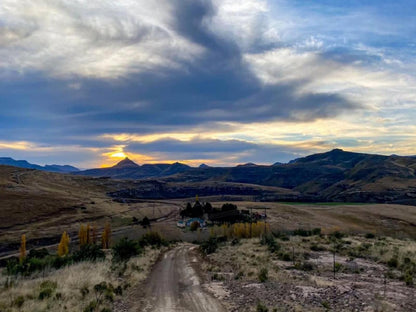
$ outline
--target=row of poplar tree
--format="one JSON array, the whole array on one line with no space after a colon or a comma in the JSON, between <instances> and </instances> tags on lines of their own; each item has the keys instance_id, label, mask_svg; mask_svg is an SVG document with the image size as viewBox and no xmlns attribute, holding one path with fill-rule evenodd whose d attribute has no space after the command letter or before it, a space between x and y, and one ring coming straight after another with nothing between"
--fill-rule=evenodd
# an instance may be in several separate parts
<instances>
[{"instance_id":1,"label":"row of poplar tree","mask_svg":"<svg viewBox=\"0 0 416 312\"><path fill-rule=\"evenodd\" d=\"M96 225L91 225L89 224L85 225L81 224L79 229L78 236L80 248L89 244L97 244L97 235L98 231ZM68 232L64 231L61 237L60 241L58 245L57 252L58 256L63 257L69 254L69 250L70 238ZM101 234L101 244L103 249L110 249L111 231L111 225L108 223L106 223L103 230ZM19 259L21 263L23 262L26 257L27 253L26 244L26 236L24 233L21 237L21 242L19 250Z\"/></svg>"}]
</instances>

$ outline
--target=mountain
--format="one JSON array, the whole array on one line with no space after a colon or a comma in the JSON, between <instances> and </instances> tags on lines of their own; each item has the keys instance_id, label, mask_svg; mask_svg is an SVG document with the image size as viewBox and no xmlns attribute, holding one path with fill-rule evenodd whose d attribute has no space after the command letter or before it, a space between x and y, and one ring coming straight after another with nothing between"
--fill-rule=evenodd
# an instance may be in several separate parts
<instances>
[{"instance_id":1,"label":"mountain","mask_svg":"<svg viewBox=\"0 0 416 312\"><path fill-rule=\"evenodd\" d=\"M164 178L163 181L176 182L191 182L195 183L213 181L240 183L245 183L285 188L301 193L300 200L335 201L416 203L416 159L410 157L377 155L349 152L338 149L297 159L287 164L275 164L271 166L251 165L243 165L227 168L192 168L185 172Z\"/></svg>"},{"instance_id":2,"label":"mountain","mask_svg":"<svg viewBox=\"0 0 416 312\"><path fill-rule=\"evenodd\" d=\"M42 166L30 163L25 160L14 160L13 158L7 157L0 157L0 165L5 165L29 169L35 169L45 171L56 172L67 173L71 173L79 171L79 169L72 166L66 165L57 165L55 164Z\"/></svg>"},{"instance_id":3,"label":"mountain","mask_svg":"<svg viewBox=\"0 0 416 312\"><path fill-rule=\"evenodd\" d=\"M300 158L286 164L260 165L249 163L232 167L215 167L201 166L197 168L178 163L170 164L147 164L140 166L127 159L110 168L94 169L75 173L77 174L98 177L108 177L120 179L132 179L136 180L145 179L154 181L171 185L177 185L180 191L182 183L193 183L200 188L213 182L246 184L281 188L298 194L290 199L294 200L368 202L416 203L416 159L411 157L394 155L388 156L350 152L339 149L335 149L328 152L315 154ZM145 194L140 190L128 190L129 194ZM226 188L217 189L219 196ZM261 197L272 201L271 196ZM215 191L209 191L210 195ZM197 194L202 194L202 190Z\"/></svg>"},{"instance_id":4,"label":"mountain","mask_svg":"<svg viewBox=\"0 0 416 312\"><path fill-rule=\"evenodd\" d=\"M115 166L107 168L89 169L90 170L81 171L74 173L80 175L96 177L108 177L118 179L140 179L156 177L161 177L173 175L184 172L190 169L191 167L177 162L172 164L145 164L140 166L129 159L125 157L125 159L116 164Z\"/></svg>"}]
</instances>

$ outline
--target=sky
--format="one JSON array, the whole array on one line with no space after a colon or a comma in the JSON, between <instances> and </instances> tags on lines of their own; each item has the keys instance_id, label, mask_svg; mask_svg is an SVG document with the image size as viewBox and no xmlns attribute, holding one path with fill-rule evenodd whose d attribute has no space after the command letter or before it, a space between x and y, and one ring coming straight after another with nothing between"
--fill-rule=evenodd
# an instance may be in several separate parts
<instances>
[{"instance_id":1,"label":"sky","mask_svg":"<svg viewBox=\"0 0 416 312\"><path fill-rule=\"evenodd\" d=\"M336 148L365 153L416 155L416 22L416 2L412 0L308 0L119 0L1 0L0 5L0 156L7 156L40 164L70 164L83 168L110 166L127 156L138 163L162 163L179 161L195 166L202 163L218 166L226 166L249 162L270 164Z\"/></svg>"}]
</instances>

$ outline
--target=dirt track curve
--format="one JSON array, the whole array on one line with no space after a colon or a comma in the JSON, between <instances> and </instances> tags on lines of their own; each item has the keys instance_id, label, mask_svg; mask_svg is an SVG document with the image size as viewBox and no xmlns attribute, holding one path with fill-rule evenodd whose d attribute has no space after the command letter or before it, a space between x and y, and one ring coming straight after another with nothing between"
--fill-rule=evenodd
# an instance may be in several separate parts
<instances>
[{"instance_id":1,"label":"dirt track curve","mask_svg":"<svg viewBox=\"0 0 416 312\"><path fill-rule=\"evenodd\" d=\"M188 312L224 312L226 311L219 301L209 294L204 291L197 275L191 264L198 261L196 257L192 255L192 250L196 248L194 245L187 244L183 244L165 253L160 261L154 267L151 273L145 288L145 296L141 307L135 311L154 312Z\"/></svg>"}]
</instances>

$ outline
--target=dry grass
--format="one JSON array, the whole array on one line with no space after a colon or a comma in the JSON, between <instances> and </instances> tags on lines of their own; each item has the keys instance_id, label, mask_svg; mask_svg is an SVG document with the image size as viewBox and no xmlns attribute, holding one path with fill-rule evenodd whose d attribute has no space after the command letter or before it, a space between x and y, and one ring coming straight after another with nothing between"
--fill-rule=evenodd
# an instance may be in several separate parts
<instances>
[{"instance_id":1,"label":"dry grass","mask_svg":"<svg viewBox=\"0 0 416 312\"><path fill-rule=\"evenodd\" d=\"M116 267L113 266L109 255L105 261L99 262L83 262L62 268L58 270L47 270L27 278L18 277L12 280L8 277L4 276L0 277L0 284L2 288L0 294L0 311L10 312L19 311L27 312L46 311L83 311L91 301L96 300L97 295L94 290L94 286L102 282L111 283L114 288L121 286L124 290L131 285L134 285L144 280L149 272L151 267L156 260L161 250L147 248L144 255L130 259L126 266ZM56 287L49 298L39 300L39 294L41 290L41 284L46 281L56 283ZM107 307L111 308L111 302L107 300L99 308ZM13 286L6 288L2 287L11 281ZM23 298L23 303L20 307L18 303L19 297Z\"/></svg>"},{"instance_id":2,"label":"dry grass","mask_svg":"<svg viewBox=\"0 0 416 312\"><path fill-rule=\"evenodd\" d=\"M311 237L290 236L288 240L275 239L280 246L279 252L271 253L266 246L261 245L259 239L243 239L237 244L229 242L225 243L214 253L209 255L204 268L211 280L223 282L224 292L234 294L226 299L231 306L242 307L241 311L256 311L253 302L260 300L268 306L270 311L275 307L280 311L317 311L326 311L325 305L336 311L350 311L356 308L362 311L409 311L416 308L416 293L415 288L407 286L401 278L400 268L389 268L387 264L392 257L397 257L399 266L403 263L405 258L416 259L416 241L408 239L403 240L392 238L367 238L363 235L350 235L338 240L340 250L336 252L336 261L341 268L333 278L333 255L331 250L335 245L329 237L316 235ZM262 268L267 269L268 277L264 284L260 282L259 275ZM295 260L282 261L281 254L295 255ZM318 246L324 250L318 251L312 250L311 246ZM310 263L311 267L304 269L303 263ZM388 276L386 286L384 286L385 275Z\"/></svg>"}]
</instances>

